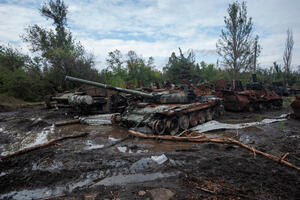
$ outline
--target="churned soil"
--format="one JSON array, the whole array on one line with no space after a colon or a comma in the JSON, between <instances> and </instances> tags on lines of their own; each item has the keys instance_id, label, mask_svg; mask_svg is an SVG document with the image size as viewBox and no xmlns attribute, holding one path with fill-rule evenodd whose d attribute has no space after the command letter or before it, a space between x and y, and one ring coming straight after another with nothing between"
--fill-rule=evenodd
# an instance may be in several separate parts
<instances>
[{"instance_id":1,"label":"churned soil","mask_svg":"<svg viewBox=\"0 0 300 200\"><path fill-rule=\"evenodd\" d=\"M64 110L48 110L38 106L30 108L24 108L12 111L0 113L0 153L11 150L10 145L20 142L23 134L31 136L35 134L40 135L33 138L33 142L42 137L39 133L47 134L46 141L53 138L85 132L89 132L87 136L60 141L56 144L22 154L0 161L0 199L160 199L300 199L300 171L269 159L235 145L227 144L179 142L141 139L128 136L127 130L119 127L105 126L91 126L79 124L57 127L51 130L52 124L60 120L73 119L74 115L68 113ZM300 120L288 119L284 121L239 130L215 131L207 134L220 135L233 138L264 152L281 157L286 153L290 154L284 159L300 167ZM250 122L261 120L265 118L272 118L291 111L288 109L255 113L233 113L227 112L220 118L221 122L231 123ZM18 150L18 146L13 150Z\"/></svg>"}]
</instances>

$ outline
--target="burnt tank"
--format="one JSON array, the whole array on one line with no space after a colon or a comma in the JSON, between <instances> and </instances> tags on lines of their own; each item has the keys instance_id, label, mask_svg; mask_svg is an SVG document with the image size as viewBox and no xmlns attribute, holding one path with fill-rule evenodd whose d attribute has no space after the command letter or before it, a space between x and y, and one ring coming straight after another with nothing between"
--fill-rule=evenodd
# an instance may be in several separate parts
<instances>
[{"instance_id":1,"label":"burnt tank","mask_svg":"<svg viewBox=\"0 0 300 200\"><path fill-rule=\"evenodd\" d=\"M293 110L294 113L294 117L300 119L300 96L296 96L296 99L290 104L292 105L290 105Z\"/></svg>"},{"instance_id":2,"label":"burnt tank","mask_svg":"<svg viewBox=\"0 0 300 200\"><path fill-rule=\"evenodd\" d=\"M227 84L224 84L224 81L218 81L216 87L217 97L223 98L224 102L225 109L231 111L251 111L257 110L278 109L282 107L282 98L273 91L269 89L264 88L261 82L257 82L256 77L257 76L253 76L253 82L247 83L245 90L243 87L241 81L236 80L232 81L230 86L228 88ZM222 87L222 85L226 85L226 87Z\"/></svg>"},{"instance_id":3,"label":"burnt tank","mask_svg":"<svg viewBox=\"0 0 300 200\"><path fill-rule=\"evenodd\" d=\"M122 113L112 116L111 120L113 124L117 124L129 128L142 128L144 132L161 135L166 134L175 135L181 131L213 119L218 117L223 113L224 109L220 98L212 95L203 95L199 96L195 94L194 90L187 85L182 86L180 89L168 90L161 90L150 93L147 93L129 89L125 89L90 81L85 80L68 76L66 76L66 80L74 81L119 92L141 97L138 101L132 101Z\"/></svg>"},{"instance_id":4,"label":"burnt tank","mask_svg":"<svg viewBox=\"0 0 300 200\"><path fill-rule=\"evenodd\" d=\"M55 96L46 96L45 98L46 108L54 108L52 107L60 108L72 108L68 111L75 113L82 114L96 114L113 113L126 108L128 98L125 96L118 93L114 91L109 91L105 89L85 84L78 88L76 88L74 92L67 91L63 93L58 94Z\"/></svg>"}]
</instances>

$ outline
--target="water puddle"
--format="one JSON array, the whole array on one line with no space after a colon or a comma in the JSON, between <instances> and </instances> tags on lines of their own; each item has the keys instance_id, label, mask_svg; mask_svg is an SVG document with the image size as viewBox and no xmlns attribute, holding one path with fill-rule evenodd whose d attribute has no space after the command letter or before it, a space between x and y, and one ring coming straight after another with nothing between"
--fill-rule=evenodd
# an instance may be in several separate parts
<instances>
[{"instance_id":1,"label":"water puddle","mask_svg":"<svg viewBox=\"0 0 300 200\"><path fill-rule=\"evenodd\" d=\"M179 175L181 172L176 172L162 173L160 172L144 174L140 173L136 174L124 175L122 174L105 178L107 173L103 171L93 171L95 172L90 172L83 176L79 177L84 179L70 183L68 183L63 186L56 186L49 188L48 187L29 190L13 191L6 194L0 195L0 199L7 199L26 200L46 198L62 195L66 192L70 193L76 189L87 187L94 187L100 185L108 186L117 185L124 185L130 183L139 183L148 181L152 181L161 178L166 178Z\"/></svg>"},{"instance_id":2,"label":"water puddle","mask_svg":"<svg viewBox=\"0 0 300 200\"><path fill-rule=\"evenodd\" d=\"M25 200L38 199L47 198L64 194L65 192L69 192L70 193L74 190L78 188L87 187L93 185L96 180L102 179L105 177L105 173L102 171L98 172L90 172L87 174L83 180L81 180L65 184L64 186L56 186L49 188L48 187L29 190L13 191L9 193L1 195L0 194L0 199L8 199Z\"/></svg>"},{"instance_id":3,"label":"water puddle","mask_svg":"<svg viewBox=\"0 0 300 200\"><path fill-rule=\"evenodd\" d=\"M110 136L109 135L108 140L112 141L110 142L116 142L121 140Z\"/></svg>"},{"instance_id":4,"label":"water puddle","mask_svg":"<svg viewBox=\"0 0 300 200\"><path fill-rule=\"evenodd\" d=\"M146 174L141 173L126 175L119 175L106 178L95 184L94 186L101 185L107 186L118 185L124 185L132 183L140 183L148 181L151 181L162 178L166 178L179 175L181 173L179 172L173 172L165 173L158 172L154 173L150 173Z\"/></svg>"},{"instance_id":5,"label":"water puddle","mask_svg":"<svg viewBox=\"0 0 300 200\"><path fill-rule=\"evenodd\" d=\"M46 159L40 163L33 163L32 166L32 170L47 171L55 171L63 169L64 165L62 162L59 162L48 159Z\"/></svg>"},{"instance_id":6,"label":"water puddle","mask_svg":"<svg viewBox=\"0 0 300 200\"><path fill-rule=\"evenodd\" d=\"M100 149L104 147L104 144L96 144L92 142L94 141L88 140L84 143L86 144L85 150L87 150Z\"/></svg>"},{"instance_id":7,"label":"water puddle","mask_svg":"<svg viewBox=\"0 0 300 200\"><path fill-rule=\"evenodd\" d=\"M55 129L54 125L46 127L40 132L30 131L23 133L17 133L15 137L13 142L8 144L5 144L2 146L4 150L1 154L1 156L4 156L26 148L32 147L37 145L42 144L48 141L49 135L54 133Z\"/></svg>"}]
</instances>

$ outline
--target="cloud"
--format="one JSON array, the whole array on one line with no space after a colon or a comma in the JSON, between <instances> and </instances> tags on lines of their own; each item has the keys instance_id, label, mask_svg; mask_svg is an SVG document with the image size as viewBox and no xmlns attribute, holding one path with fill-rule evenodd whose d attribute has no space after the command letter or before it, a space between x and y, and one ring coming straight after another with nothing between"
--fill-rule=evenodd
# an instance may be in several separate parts
<instances>
[{"instance_id":1,"label":"cloud","mask_svg":"<svg viewBox=\"0 0 300 200\"><path fill-rule=\"evenodd\" d=\"M124 1L118 0L97 0L93 1L81 0L64 0L69 9L68 18L68 25L77 41L80 41L87 50L95 55L98 61L97 68L101 69L105 68L105 59L109 51L118 49L125 53L131 49L146 58L151 56L155 58L157 66L161 69L166 63L172 52L178 53L178 46L184 50L193 49L198 59L213 63L217 61L216 44L221 30L224 26L224 17L227 13L228 4L233 0L206 1L202 0L128 0ZM258 34L260 38L259 42L263 47L259 61L262 66L270 66L275 61L281 63L287 27L293 29L295 45L292 64L296 65L300 63L300 50L298 46L300 39L300 14L298 10L300 2L289 0L285 1L277 0L257 0L247 2L249 16L253 17L253 21L255 26L254 35ZM28 25L37 24L44 27L51 27L50 22L41 17L38 10L42 1L26 0L19 1L13 0L6 2L0 3L0 43L10 43L17 44L24 48L26 47L20 40L19 36Z\"/></svg>"}]
</instances>

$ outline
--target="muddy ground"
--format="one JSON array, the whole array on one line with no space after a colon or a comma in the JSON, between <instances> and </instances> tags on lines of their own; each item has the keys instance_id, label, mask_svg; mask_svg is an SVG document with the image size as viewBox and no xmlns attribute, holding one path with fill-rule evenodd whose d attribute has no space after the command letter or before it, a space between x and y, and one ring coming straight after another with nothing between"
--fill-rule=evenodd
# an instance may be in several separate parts
<instances>
[{"instance_id":1,"label":"muddy ground","mask_svg":"<svg viewBox=\"0 0 300 200\"><path fill-rule=\"evenodd\" d=\"M109 126L68 125L60 128L52 126L54 122L67 119L73 119L73 114L66 114L66 110L47 110L42 107L35 107L0 113L0 153L3 155L47 141L51 139L83 132L88 132L88 136L63 140L56 144L7 159L0 161L0 199L146 199L290 199L300 199L300 172L234 145L223 144L180 142L141 139L129 137L126 129ZM209 134L224 137L233 137L264 152L279 156L289 152L286 160L300 167L300 121L293 119L239 130L237 135L235 130L209 132ZM291 111L286 109L261 113L226 113L219 121L231 123L260 121L265 118L272 118Z\"/></svg>"}]
</instances>

